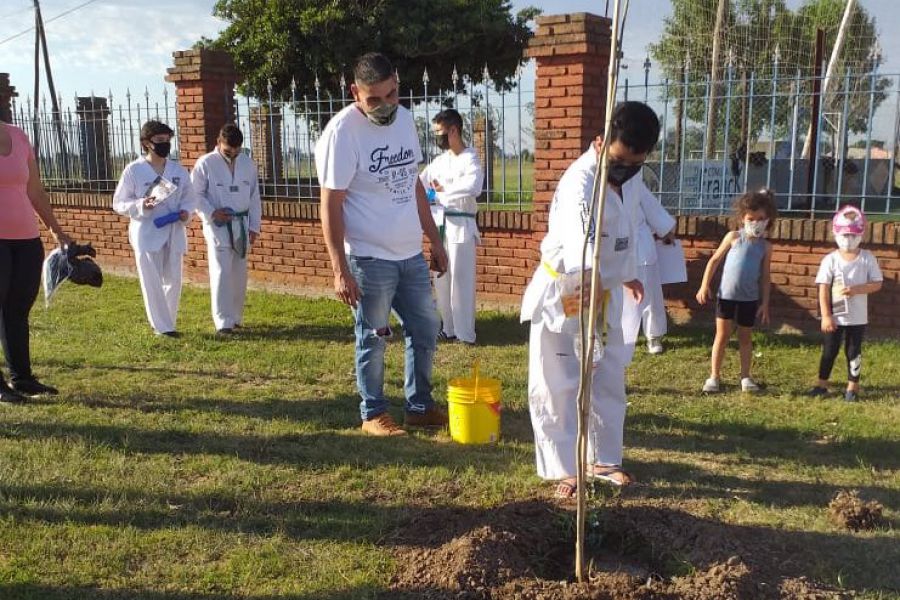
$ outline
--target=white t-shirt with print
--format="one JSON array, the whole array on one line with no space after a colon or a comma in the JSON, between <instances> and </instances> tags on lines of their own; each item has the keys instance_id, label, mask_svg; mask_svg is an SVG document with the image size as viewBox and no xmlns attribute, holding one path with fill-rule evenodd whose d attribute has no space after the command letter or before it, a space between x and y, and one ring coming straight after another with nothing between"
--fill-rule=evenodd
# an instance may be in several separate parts
<instances>
[{"instance_id":1,"label":"white t-shirt with print","mask_svg":"<svg viewBox=\"0 0 900 600\"><path fill-rule=\"evenodd\" d=\"M354 103L343 109L328 122L315 148L316 167L320 186L335 190L346 190L347 194L343 207L345 231L345 251L350 255L372 257L388 260L404 260L422 252L422 231L415 194L418 166L423 159L413 118L410 112L402 106L398 107L395 121L386 127L372 124Z\"/></svg>"},{"instance_id":2,"label":"white t-shirt with print","mask_svg":"<svg viewBox=\"0 0 900 600\"><path fill-rule=\"evenodd\" d=\"M848 287L883 281L883 277L874 254L862 248L855 259L851 261L845 261L837 250L830 253L822 260L815 282L819 284L831 285L836 278L843 278L844 286ZM848 302L849 311L845 314L834 316L835 322L842 326L867 324L867 300L868 294L860 294L849 297Z\"/></svg>"}]
</instances>

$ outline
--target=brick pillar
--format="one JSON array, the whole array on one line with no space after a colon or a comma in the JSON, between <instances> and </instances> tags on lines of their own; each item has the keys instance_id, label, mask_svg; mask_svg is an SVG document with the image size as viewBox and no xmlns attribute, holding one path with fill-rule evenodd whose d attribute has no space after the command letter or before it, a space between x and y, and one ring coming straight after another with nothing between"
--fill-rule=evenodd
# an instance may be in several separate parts
<instances>
[{"instance_id":1,"label":"brick pillar","mask_svg":"<svg viewBox=\"0 0 900 600\"><path fill-rule=\"evenodd\" d=\"M484 181L483 190L493 189L494 174L493 163L496 139L493 120L486 117L483 113L475 116L473 124L473 138L472 142L482 164L484 172Z\"/></svg>"},{"instance_id":2,"label":"brick pillar","mask_svg":"<svg viewBox=\"0 0 900 600\"><path fill-rule=\"evenodd\" d=\"M96 184L103 182L111 182L109 120L110 111L107 105L107 99L102 97L89 96L77 98L76 113L78 120L78 126L82 171L86 179Z\"/></svg>"},{"instance_id":3,"label":"brick pillar","mask_svg":"<svg viewBox=\"0 0 900 600\"><path fill-rule=\"evenodd\" d=\"M272 106L261 104L250 108L250 131L252 155L258 166L261 183L266 190L274 184L284 184L283 154L281 134L282 114L279 106Z\"/></svg>"},{"instance_id":4,"label":"brick pillar","mask_svg":"<svg viewBox=\"0 0 900 600\"><path fill-rule=\"evenodd\" d=\"M217 135L222 125L235 119L234 86L239 79L231 55L223 51L200 49L173 52L174 66L167 69L166 81L176 85L176 101L178 120L178 139L181 164L190 169L198 158L214 148Z\"/></svg>"},{"instance_id":5,"label":"brick pillar","mask_svg":"<svg viewBox=\"0 0 900 600\"><path fill-rule=\"evenodd\" d=\"M12 123L12 109L11 104L12 98L18 96L14 86L11 85L8 73L0 73L0 121L8 123Z\"/></svg>"},{"instance_id":6,"label":"brick pillar","mask_svg":"<svg viewBox=\"0 0 900 600\"><path fill-rule=\"evenodd\" d=\"M535 127L534 214L531 219L536 238L542 238L547 226L548 210L557 183L563 172L586 148L603 127L605 116L605 97L611 33L611 20L588 13L541 16L536 19L538 28L526 51L526 56L537 60L535 92Z\"/></svg>"}]
</instances>

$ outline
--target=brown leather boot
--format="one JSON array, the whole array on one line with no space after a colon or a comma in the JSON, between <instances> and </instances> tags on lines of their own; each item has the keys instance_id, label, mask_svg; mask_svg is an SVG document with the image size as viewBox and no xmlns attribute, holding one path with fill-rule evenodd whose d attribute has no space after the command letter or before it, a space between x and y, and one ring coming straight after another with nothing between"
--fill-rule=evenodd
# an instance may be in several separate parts
<instances>
[{"instance_id":1,"label":"brown leather boot","mask_svg":"<svg viewBox=\"0 0 900 600\"><path fill-rule=\"evenodd\" d=\"M370 435L382 437L403 436L407 434L393 419L388 413L383 413L371 419L363 421L361 428L364 432Z\"/></svg>"},{"instance_id":2,"label":"brown leather boot","mask_svg":"<svg viewBox=\"0 0 900 600\"><path fill-rule=\"evenodd\" d=\"M441 428L447 426L448 422L448 416L446 412L434 406L432 406L423 413L419 413L405 412L405 425L408 427Z\"/></svg>"}]
</instances>

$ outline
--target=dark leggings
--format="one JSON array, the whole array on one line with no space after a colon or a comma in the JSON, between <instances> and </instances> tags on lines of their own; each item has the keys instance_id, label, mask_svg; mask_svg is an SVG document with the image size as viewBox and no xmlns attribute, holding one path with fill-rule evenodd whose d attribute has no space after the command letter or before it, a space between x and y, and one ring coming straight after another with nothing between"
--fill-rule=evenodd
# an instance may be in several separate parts
<instances>
[{"instance_id":1,"label":"dark leggings","mask_svg":"<svg viewBox=\"0 0 900 600\"><path fill-rule=\"evenodd\" d=\"M32 378L30 355L29 328L28 320L30 311L39 291L43 259L43 247L40 238L19 240L0 239L0 338L12 381L26 380Z\"/></svg>"},{"instance_id":2,"label":"dark leggings","mask_svg":"<svg viewBox=\"0 0 900 600\"><path fill-rule=\"evenodd\" d=\"M862 359L861 348L866 325L849 325L847 326L838 326L834 332L826 333L823 342L823 350L819 370L819 378L825 381L829 379L835 361L840 349L842 340L846 335L845 346L845 356L847 360L848 378L849 382L859 382L861 371L861 363Z\"/></svg>"}]
</instances>

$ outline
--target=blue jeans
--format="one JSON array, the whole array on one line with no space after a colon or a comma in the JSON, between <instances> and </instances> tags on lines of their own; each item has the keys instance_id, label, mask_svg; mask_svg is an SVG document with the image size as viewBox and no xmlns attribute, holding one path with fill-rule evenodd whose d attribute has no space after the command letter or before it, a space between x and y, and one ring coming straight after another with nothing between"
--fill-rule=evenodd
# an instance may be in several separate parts
<instances>
[{"instance_id":1,"label":"blue jeans","mask_svg":"<svg viewBox=\"0 0 900 600\"><path fill-rule=\"evenodd\" d=\"M349 255L348 260L351 271L362 293L355 312L355 359L358 389L361 397L360 411L363 420L369 420L387 411L388 405L384 397L384 357L391 310L395 311L401 324L405 340L405 371L404 376L405 410L414 413L423 413L433 405L431 378L433 358L440 324L432 294L429 271L422 253L408 259L396 261Z\"/></svg>"}]
</instances>

